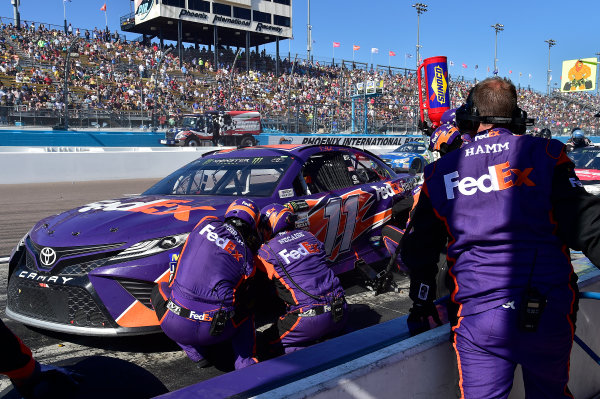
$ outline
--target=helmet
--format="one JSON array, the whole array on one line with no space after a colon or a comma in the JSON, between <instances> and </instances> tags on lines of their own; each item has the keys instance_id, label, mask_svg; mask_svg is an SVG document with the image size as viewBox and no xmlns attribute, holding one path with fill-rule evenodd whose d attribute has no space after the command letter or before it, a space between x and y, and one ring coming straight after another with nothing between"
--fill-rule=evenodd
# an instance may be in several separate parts
<instances>
[{"instance_id":1,"label":"helmet","mask_svg":"<svg viewBox=\"0 0 600 399\"><path fill-rule=\"evenodd\" d=\"M452 109L450 109L444 112L440 120L441 125L447 124L456 125L456 108Z\"/></svg>"},{"instance_id":2,"label":"helmet","mask_svg":"<svg viewBox=\"0 0 600 399\"><path fill-rule=\"evenodd\" d=\"M445 124L436 129L432 135L429 147L429 151L438 151L442 156L454 149L458 148L462 144L462 140L461 135L457 127L449 124Z\"/></svg>"},{"instance_id":3,"label":"helmet","mask_svg":"<svg viewBox=\"0 0 600 399\"><path fill-rule=\"evenodd\" d=\"M284 230L289 229L294 227L294 223L296 219L296 215L286 206L279 204L272 204L265 207L261 210L261 218L264 228L272 235L276 234Z\"/></svg>"},{"instance_id":4,"label":"helmet","mask_svg":"<svg viewBox=\"0 0 600 399\"><path fill-rule=\"evenodd\" d=\"M585 135L584 131L580 128L576 127L578 128L574 128L571 133L572 135L572 139L573 143L578 144L583 143L584 139L585 139Z\"/></svg>"},{"instance_id":5,"label":"helmet","mask_svg":"<svg viewBox=\"0 0 600 399\"><path fill-rule=\"evenodd\" d=\"M238 199L233 201L227 209L225 215L225 220L227 221L230 219L238 219L247 224L254 230L256 230L258 226L259 218L259 213L257 205L251 200L247 199Z\"/></svg>"},{"instance_id":6,"label":"helmet","mask_svg":"<svg viewBox=\"0 0 600 399\"><path fill-rule=\"evenodd\" d=\"M547 128L543 128L539 133L539 137L545 138L547 139L551 139L552 137L551 130Z\"/></svg>"}]
</instances>

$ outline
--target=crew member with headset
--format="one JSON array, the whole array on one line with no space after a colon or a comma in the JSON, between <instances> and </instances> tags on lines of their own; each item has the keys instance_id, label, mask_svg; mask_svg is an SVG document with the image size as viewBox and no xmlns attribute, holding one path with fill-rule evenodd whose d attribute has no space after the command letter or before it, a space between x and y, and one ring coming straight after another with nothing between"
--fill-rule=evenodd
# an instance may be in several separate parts
<instances>
[{"instance_id":1,"label":"crew member with headset","mask_svg":"<svg viewBox=\"0 0 600 399\"><path fill-rule=\"evenodd\" d=\"M571 398L568 388L570 353L573 341L577 294L574 274L567 247L583 251L594 264L600 265L600 199L587 193L575 175L574 168L561 142L524 135L526 125L532 122L517 105L516 88L509 80L493 76L477 84L464 105L456 111L459 130L470 135L474 140L425 168L425 181L409 227L401 242L402 260L410 270L410 297L413 301L411 316L425 318L438 316L434 303L438 255L449 239L447 260L456 286L450 298L459 306L457 325L453 327L455 348L459 367L461 395L465 398L506 398L511 390L516 365L521 364L527 398Z\"/></svg>"},{"instance_id":2,"label":"crew member with headset","mask_svg":"<svg viewBox=\"0 0 600 399\"><path fill-rule=\"evenodd\" d=\"M235 358L235 368L239 369L256 363L254 327L253 315L245 307L244 294L248 288L249 279L255 274L254 255L260 244L257 233L260 211L253 201L246 199L239 199L232 202L226 211L224 221L211 216L204 217L195 227L190 234L181 253L177 267L170 283L161 283L153 289L152 301L163 331L183 349L190 359L202 367L211 364L206 358L207 346L231 340Z\"/></svg>"},{"instance_id":3,"label":"crew member with headset","mask_svg":"<svg viewBox=\"0 0 600 399\"><path fill-rule=\"evenodd\" d=\"M274 354L289 353L302 348L328 335L339 333L345 326L348 317L344 291L338 279L326 263L326 254L322 243L312 233L294 228L296 215L288 207L278 204L273 204L261 209L263 234L267 239L258 252L258 269L266 272L268 278L274 281L278 295L287 305L287 312L276 321L263 335L262 341L266 341L268 349Z\"/></svg>"}]
</instances>

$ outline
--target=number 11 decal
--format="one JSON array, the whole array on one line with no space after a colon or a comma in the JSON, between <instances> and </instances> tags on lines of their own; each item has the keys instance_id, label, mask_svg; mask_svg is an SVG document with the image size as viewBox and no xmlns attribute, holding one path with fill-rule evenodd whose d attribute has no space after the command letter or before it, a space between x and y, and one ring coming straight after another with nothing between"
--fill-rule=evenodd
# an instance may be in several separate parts
<instances>
[{"instance_id":1,"label":"number 11 decal","mask_svg":"<svg viewBox=\"0 0 600 399\"><path fill-rule=\"evenodd\" d=\"M327 219L327 231L324 245L328 257L332 253L337 241L337 232L341 229L343 233L340 245L339 254L350 249L358 213L359 195L353 195L346 198L343 202L341 197L332 198L325 207L324 215ZM342 211L346 216L344 226L340 226L341 215Z\"/></svg>"}]
</instances>

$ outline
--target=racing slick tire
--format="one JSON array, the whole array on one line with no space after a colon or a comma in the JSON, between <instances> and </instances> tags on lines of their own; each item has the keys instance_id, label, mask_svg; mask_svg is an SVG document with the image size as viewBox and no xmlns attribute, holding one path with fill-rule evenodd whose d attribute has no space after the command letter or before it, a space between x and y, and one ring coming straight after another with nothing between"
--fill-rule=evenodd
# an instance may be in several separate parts
<instances>
[{"instance_id":1,"label":"racing slick tire","mask_svg":"<svg viewBox=\"0 0 600 399\"><path fill-rule=\"evenodd\" d=\"M411 164L410 167L410 169L412 169L416 171L416 173L422 173L424 168L423 161L420 159L414 159Z\"/></svg>"},{"instance_id":2,"label":"racing slick tire","mask_svg":"<svg viewBox=\"0 0 600 399\"><path fill-rule=\"evenodd\" d=\"M188 137L185 141L185 146L191 147L195 147L200 146L200 143L198 139L193 137Z\"/></svg>"},{"instance_id":3,"label":"racing slick tire","mask_svg":"<svg viewBox=\"0 0 600 399\"><path fill-rule=\"evenodd\" d=\"M252 136L248 135L244 136L243 136L240 141L240 146L245 147L253 146L256 145L256 141Z\"/></svg>"}]
</instances>

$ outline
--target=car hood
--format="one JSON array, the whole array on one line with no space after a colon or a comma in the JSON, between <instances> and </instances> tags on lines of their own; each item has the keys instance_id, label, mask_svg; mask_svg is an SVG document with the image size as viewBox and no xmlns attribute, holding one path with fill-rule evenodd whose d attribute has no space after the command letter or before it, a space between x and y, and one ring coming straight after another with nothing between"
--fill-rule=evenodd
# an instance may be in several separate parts
<instances>
[{"instance_id":1,"label":"car hood","mask_svg":"<svg viewBox=\"0 0 600 399\"><path fill-rule=\"evenodd\" d=\"M188 232L206 215L222 216L233 198L225 197L185 197L152 195L154 196L138 196L94 202L44 219L36 224L30 234L31 239L40 246L63 247L82 246L115 243L130 243L152 238L161 237Z\"/></svg>"}]
</instances>

